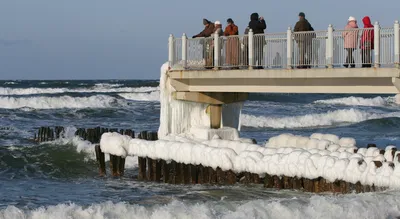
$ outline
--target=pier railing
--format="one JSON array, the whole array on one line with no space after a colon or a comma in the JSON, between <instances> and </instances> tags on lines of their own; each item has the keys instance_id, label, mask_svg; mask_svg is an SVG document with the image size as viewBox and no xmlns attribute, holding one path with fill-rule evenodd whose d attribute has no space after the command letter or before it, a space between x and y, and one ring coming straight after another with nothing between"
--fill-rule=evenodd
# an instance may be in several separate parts
<instances>
[{"instance_id":1,"label":"pier railing","mask_svg":"<svg viewBox=\"0 0 400 219\"><path fill-rule=\"evenodd\" d=\"M248 35L220 37L216 34L208 38L202 38L188 39L185 34L180 38L175 38L172 34L169 39L169 64L171 68L193 70L205 69L260 68L275 68L290 69L300 67L325 68L350 67L361 67L366 64L375 67L394 67L399 68L400 58L400 32L399 23L397 20L393 27L382 27L376 22L373 28L365 29L361 28L349 30L334 30L331 24L326 31L293 32L290 27L286 33L253 34L251 30ZM375 46L371 50L361 44L366 41Z\"/></svg>"}]
</instances>

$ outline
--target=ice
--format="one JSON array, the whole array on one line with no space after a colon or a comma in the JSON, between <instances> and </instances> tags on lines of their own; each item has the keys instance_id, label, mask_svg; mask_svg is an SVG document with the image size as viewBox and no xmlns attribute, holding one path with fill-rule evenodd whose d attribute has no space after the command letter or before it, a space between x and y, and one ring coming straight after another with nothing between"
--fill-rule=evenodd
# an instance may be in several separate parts
<instances>
[{"instance_id":1,"label":"ice","mask_svg":"<svg viewBox=\"0 0 400 219\"><path fill-rule=\"evenodd\" d=\"M375 185L383 187L400 188L399 170L395 171L393 167L392 161L388 161L377 148L359 149L357 154L352 151L346 151L347 147L341 147L332 143L327 149L305 147L305 142L313 141L330 142L326 140L318 140L300 136L288 135L272 137L266 147L237 141L216 139L201 141L186 139L182 141L176 141L177 137L155 141L147 141L139 139L135 139L115 133L104 133L101 138L101 149L106 153L111 153L120 156L131 156L148 157L154 159L173 160L181 163L208 166L215 169L219 167L223 170L231 170L235 172L247 172L282 176L303 177L311 179L322 177L331 182L338 180L344 180L352 183L361 182L366 185ZM290 147L278 144L281 140L285 143L284 139L296 139L297 147ZM376 162L382 162L382 167L376 166ZM387 148L387 152L391 152L393 148ZM268 147L270 143L275 147ZM338 148L346 150L334 150ZM391 176L396 173L396 176Z\"/></svg>"}]
</instances>

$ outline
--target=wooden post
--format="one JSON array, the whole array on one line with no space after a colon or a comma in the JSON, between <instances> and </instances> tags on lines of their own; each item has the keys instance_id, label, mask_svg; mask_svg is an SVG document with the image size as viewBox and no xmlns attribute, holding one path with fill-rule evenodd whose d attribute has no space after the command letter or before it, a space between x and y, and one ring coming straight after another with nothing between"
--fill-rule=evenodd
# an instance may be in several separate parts
<instances>
[{"instance_id":1,"label":"wooden post","mask_svg":"<svg viewBox=\"0 0 400 219\"><path fill-rule=\"evenodd\" d=\"M298 177L294 177L292 183L292 188L295 190L301 190L302 188L301 181Z\"/></svg>"},{"instance_id":2,"label":"wooden post","mask_svg":"<svg viewBox=\"0 0 400 219\"><path fill-rule=\"evenodd\" d=\"M177 184L177 163L175 161L171 161L169 168L170 172L169 177L170 175L170 184Z\"/></svg>"},{"instance_id":3,"label":"wooden post","mask_svg":"<svg viewBox=\"0 0 400 219\"><path fill-rule=\"evenodd\" d=\"M212 167L208 167L209 181L210 184L216 184L217 182L217 176L216 169L215 171Z\"/></svg>"},{"instance_id":4,"label":"wooden post","mask_svg":"<svg viewBox=\"0 0 400 219\"><path fill-rule=\"evenodd\" d=\"M189 167L190 174L190 178L189 180L191 184L197 184L197 166L192 164L190 164Z\"/></svg>"},{"instance_id":5,"label":"wooden post","mask_svg":"<svg viewBox=\"0 0 400 219\"><path fill-rule=\"evenodd\" d=\"M146 169L147 165L146 158L140 157L138 157L138 165L139 171L138 176L138 180L145 180L146 178ZM147 138L147 131L144 131L140 133L138 137L140 138L138 139L142 139L146 140Z\"/></svg>"},{"instance_id":6,"label":"wooden post","mask_svg":"<svg viewBox=\"0 0 400 219\"><path fill-rule=\"evenodd\" d=\"M280 180L279 176L273 176L274 188L278 190L281 190L283 187L281 179Z\"/></svg>"},{"instance_id":7,"label":"wooden post","mask_svg":"<svg viewBox=\"0 0 400 219\"><path fill-rule=\"evenodd\" d=\"M161 160L162 172L162 176L164 184L165 183L169 183L169 164L166 164L168 163L164 160Z\"/></svg>"},{"instance_id":8,"label":"wooden post","mask_svg":"<svg viewBox=\"0 0 400 219\"><path fill-rule=\"evenodd\" d=\"M186 184L191 184L191 174L189 164L182 164L183 170L183 183Z\"/></svg>"},{"instance_id":9,"label":"wooden post","mask_svg":"<svg viewBox=\"0 0 400 219\"><path fill-rule=\"evenodd\" d=\"M205 182L204 175L205 177L204 170L205 169L202 165L198 165L197 168L197 183L200 184L204 184Z\"/></svg>"},{"instance_id":10,"label":"wooden post","mask_svg":"<svg viewBox=\"0 0 400 219\"><path fill-rule=\"evenodd\" d=\"M222 109L222 105L210 105L210 120L211 128L213 129L217 129L221 128Z\"/></svg>"},{"instance_id":11,"label":"wooden post","mask_svg":"<svg viewBox=\"0 0 400 219\"><path fill-rule=\"evenodd\" d=\"M222 169L218 167L216 170L217 180L217 184L224 185L225 183L225 173Z\"/></svg>"},{"instance_id":12,"label":"wooden post","mask_svg":"<svg viewBox=\"0 0 400 219\"><path fill-rule=\"evenodd\" d=\"M153 164L153 160L150 158L145 159L147 160L147 177L146 177L148 181L152 181L153 179L154 173Z\"/></svg>"},{"instance_id":13,"label":"wooden post","mask_svg":"<svg viewBox=\"0 0 400 219\"><path fill-rule=\"evenodd\" d=\"M117 156L118 162L118 170L117 172L118 176L123 176L124 174L125 162L125 158L123 158L119 156L118 158Z\"/></svg>"},{"instance_id":14,"label":"wooden post","mask_svg":"<svg viewBox=\"0 0 400 219\"><path fill-rule=\"evenodd\" d=\"M264 181L264 188L273 188L274 184L274 182L273 177L267 174L265 174Z\"/></svg>"},{"instance_id":15,"label":"wooden post","mask_svg":"<svg viewBox=\"0 0 400 219\"><path fill-rule=\"evenodd\" d=\"M101 176L105 176L106 174L105 159L105 155L101 150L100 145L96 145L95 148L96 154L96 158L98 162L99 166L99 175Z\"/></svg>"},{"instance_id":16,"label":"wooden post","mask_svg":"<svg viewBox=\"0 0 400 219\"><path fill-rule=\"evenodd\" d=\"M235 173L231 170L230 170L226 172L226 183L230 185L234 185L236 182L237 178Z\"/></svg>"}]
</instances>

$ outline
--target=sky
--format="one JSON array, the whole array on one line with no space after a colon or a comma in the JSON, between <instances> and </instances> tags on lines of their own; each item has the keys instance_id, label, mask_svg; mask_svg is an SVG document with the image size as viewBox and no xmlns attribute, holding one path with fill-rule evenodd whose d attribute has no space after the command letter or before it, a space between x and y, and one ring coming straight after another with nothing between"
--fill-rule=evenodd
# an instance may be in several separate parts
<instances>
[{"instance_id":1,"label":"sky","mask_svg":"<svg viewBox=\"0 0 400 219\"><path fill-rule=\"evenodd\" d=\"M184 32L190 37L203 30L202 19L206 18L212 21L220 20L224 25L227 18L233 18L242 33L247 25L251 13L258 12L267 22L267 32L285 32L289 26L293 27L298 18L298 14L301 10L316 30L324 30L332 23L336 29L343 29L349 16L354 16L361 22L362 16L369 15L374 22L379 21L382 26L389 27L400 17L398 0L385 0L381 2L374 0L353 1L343 0L328 1L324 0L281 0L277 1L257 0L248 1L236 0L203 0L199 1L177 0L114 0L0 0L0 80L11 80L96 79L158 79L161 65L168 59L168 35L173 34L179 38Z\"/></svg>"}]
</instances>

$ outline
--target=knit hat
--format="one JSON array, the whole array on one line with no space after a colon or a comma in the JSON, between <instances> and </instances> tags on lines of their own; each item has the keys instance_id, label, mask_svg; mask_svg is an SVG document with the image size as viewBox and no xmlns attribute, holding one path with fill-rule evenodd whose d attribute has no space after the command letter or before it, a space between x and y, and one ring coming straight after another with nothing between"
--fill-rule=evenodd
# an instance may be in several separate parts
<instances>
[{"instance_id":1,"label":"knit hat","mask_svg":"<svg viewBox=\"0 0 400 219\"><path fill-rule=\"evenodd\" d=\"M298 16L305 17L305 13L304 12L300 12Z\"/></svg>"},{"instance_id":2,"label":"knit hat","mask_svg":"<svg viewBox=\"0 0 400 219\"><path fill-rule=\"evenodd\" d=\"M348 19L349 23L351 21L356 21L356 18L352 16L351 15Z\"/></svg>"},{"instance_id":3,"label":"knit hat","mask_svg":"<svg viewBox=\"0 0 400 219\"><path fill-rule=\"evenodd\" d=\"M222 23L219 21L215 21L215 25L220 25Z\"/></svg>"},{"instance_id":4,"label":"knit hat","mask_svg":"<svg viewBox=\"0 0 400 219\"><path fill-rule=\"evenodd\" d=\"M203 24L205 25L210 23L211 22L206 19L203 19Z\"/></svg>"},{"instance_id":5,"label":"knit hat","mask_svg":"<svg viewBox=\"0 0 400 219\"><path fill-rule=\"evenodd\" d=\"M233 25L234 21L230 18L228 20L227 18L227 23L232 23Z\"/></svg>"}]
</instances>

